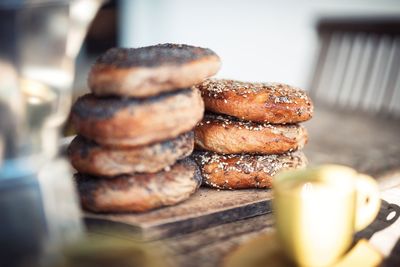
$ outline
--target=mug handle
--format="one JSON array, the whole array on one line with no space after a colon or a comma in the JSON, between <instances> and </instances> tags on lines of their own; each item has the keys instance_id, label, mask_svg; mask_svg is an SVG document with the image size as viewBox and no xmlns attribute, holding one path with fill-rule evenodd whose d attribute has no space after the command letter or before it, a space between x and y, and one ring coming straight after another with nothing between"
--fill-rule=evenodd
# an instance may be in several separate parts
<instances>
[{"instance_id":1,"label":"mug handle","mask_svg":"<svg viewBox=\"0 0 400 267\"><path fill-rule=\"evenodd\" d=\"M380 209L381 203L379 188L376 181L372 177L362 174L358 174L356 181L356 207L355 226L355 230L359 231L363 229L369 225L376 217Z\"/></svg>"}]
</instances>

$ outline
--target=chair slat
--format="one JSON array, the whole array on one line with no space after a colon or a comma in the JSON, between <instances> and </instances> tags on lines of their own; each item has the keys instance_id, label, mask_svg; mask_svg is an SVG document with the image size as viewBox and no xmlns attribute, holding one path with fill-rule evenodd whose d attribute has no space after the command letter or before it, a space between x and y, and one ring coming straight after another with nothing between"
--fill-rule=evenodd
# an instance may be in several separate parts
<instances>
[{"instance_id":1,"label":"chair slat","mask_svg":"<svg viewBox=\"0 0 400 267\"><path fill-rule=\"evenodd\" d=\"M400 19L388 18L381 19L358 18L355 20L347 19L329 19L321 20L318 29L321 47L315 69L315 73L310 88L310 93L316 103L321 103L336 108L367 112L373 114L385 114L400 116ZM399 28L394 29L395 25Z\"/></svg>"},{"instance_id":2,"label":"chair slat","mask_svg":"<svg viewBox=\"0 0 400 267\"><path fill-rule=\"evenodd\" d=\"M355 39L355 35L350 33L344 33L343 36L340 57L341 55L340 61L341 63L337 70L335 80L336 78L336 83L334 83L334 88L331 89L335 91L335 98L331 104L342 107L343 103L339 101L341 100L341 95L346 93L345 83L344 85L346 74L351 71L349 67Z\"/></svg>"},{"instance_id":3,"label":"chair slat","mask_svg":"<svg viewBox=\"0 0 400 267\"><path fill-rule=\"evenodd\" d=\"M390 90L388 87L390 76L391 73L394 66L394 58L396 50L395 45L394 38L387 36L388 40L388 44L387 49L385 52L385 58L383 61L384 65L382 69L382 73L381 80L380 84L377 87L377 95L374 108L374 112L378 113L382 111L386 105L387 105L391 102L385 102L384 100L385 96Z\"/></svg>"},{"instance_id":4,"label":"chair slat","mask_svg":"<svg viewBox=\"0 0 400 267\"><path fill-rule=\"evenodd\" d=\"M376 107L379 94L379 90L380 91L384 90L381 86L382 82L383 74L386 68L390 49L389 38L383 35L379 37L376 55L374 60L369 84L367 84L365 88L366 92L363 102L362 109L368 111L374 112Z\"/></svg>"},{"instance_id":5,"label":"chair slat","mask_svg":"<svg viewBox=\"0 0 400 267\"><path fill-rule=\"evenodd\" d=\"M358 66L358 71L353 81L351 88L351 92L348 100L351 109L356 110L358 106L361 101L364 90L364 86L365 80L368 74L368 70L369 63L372 59L376 41L377 36L373 34L367 34L362 48Z\"/></svg>"},{"instance_id":6,"label":"chair slat","mask_svg":"<svg viewBox=\"0 0 400 267\"><path fill-rule=\"evenodd\" d=\"M398 86L399 84L396 85L396 81L399 81L400 71L400 35L394 38L392 46L392 53L390 57L392 61L390 66L391 66L389 71L384 94L381 106L381 112L386 113L391 113L392 107L395 103L395 99L396 91L399 95L400 88ZM400 100L398 100L396 104L400 106Z\"/></svg>"},{"instance_id":7,"label":"chair slat","mask_svg":"<svg viewBox=\"0 0 400 267\"><path fill-rule=\"evenodd\" d=\"M335 72L335 68L337 63L337 56L341 40L342 37L340 33L335 33L337 34L332 34L330 40L330 44L327 53L326 60L322 66L320 66L322 69L320 81L318 85L317 94L317 99L325 99L324 101L329 103L330 93L330 87L332 83L332 78L331 73Z\"/></svg>"},{"instance_id":8,"label":"chair slat","mask_svg":"<svg viewBox=\"0 0 400 267\"><path fill-rule=\"evenodd\" d=\"M357 79L361 73L360 68L361 67L363 51L365 47L365 43L367 36L365 33L360 33L355 35L352 47L349 58L348 67L347 71L344 75L342 86L338 101L342 107L352 109L353 107L350 102L352 91L353 93L353 87Z\"/></svg>"}]
</instances>

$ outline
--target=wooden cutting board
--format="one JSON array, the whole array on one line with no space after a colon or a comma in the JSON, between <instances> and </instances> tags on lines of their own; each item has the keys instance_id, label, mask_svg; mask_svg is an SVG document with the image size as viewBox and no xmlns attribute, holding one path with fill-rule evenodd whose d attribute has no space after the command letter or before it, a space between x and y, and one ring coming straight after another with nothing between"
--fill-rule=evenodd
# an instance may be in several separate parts
<instances>
[{"instance_id":1,"label":"wooden cutting board","mask_svg":"<svg viewBox=\"0 0 400 267\"><path fill-rule=\"evenodd\" d=\"M187 233L213 226L252 217L270 212L272 209L271 201L272 197L272 191L257 189L229 191L206 188L200 188L190 199L175 206L158 209L147 213L127 214L103 214L85 213L84 218L89 230L93 232L103 232L111 230L121 231L120 234L127 238L137 238L147 240L156 240L180 234Z\"/></svg>"}]
</instances>

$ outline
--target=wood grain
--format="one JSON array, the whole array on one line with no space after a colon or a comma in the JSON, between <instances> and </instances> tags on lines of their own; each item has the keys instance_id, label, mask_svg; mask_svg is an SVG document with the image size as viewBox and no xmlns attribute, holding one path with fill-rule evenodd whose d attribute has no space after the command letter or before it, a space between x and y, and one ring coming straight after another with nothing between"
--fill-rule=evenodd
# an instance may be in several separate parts
<instances>
[{"instance_id":1,"label":"wood grain","mask_svg":"<svg viewBox=\"0 0 400 267\"><path fill-rule=\"evenodd\" d=\"M371 175L378 179L382 188L389 187L398 181L400 165L400 125L397 121L385 118L378 119L355 113L347 113L317 108L314 118L305 124L310 134L310 141L305 148L305 152L311 164L332 163L344 164ZM140 238L153 240L190 232L263 214L271 211L270 201L272 197L272 192L268 190L255 190L219 191L207 188L203 188L187 201L173 207L169 207L142 214L103 214L99 215L86 213L85 218L89 227L100 226L123 228Z\"/></svg>"},{"instance_id":2,"label":"wood grain","mask_svg":"<svg viewBox=\"0 0 400 267\"><path fill-rule=\"evenodd\" d=\"M171 255L177 262L176 266L195 267L202 267L221 266L223 258L229 254L239 246L254 238L258 237L263 233L270 231L274 229L274 222L273 213L263 215L202 230L185 235L168 238L159 243L167 246L170 250ZM380 213L374 222L363 231L357 234L356 238L366 238L380 251L384 254L386 258L384 266L400 266L400 233L399 229L400 218L393 218L393 222L388 223L386 216L393 211L393 205L400 206L400 186L382 191L382 199L387 201L390 205L382 205Z\"/></svg>"},{"instance_id":3,"label":"wood grain","mask_svg":"<svg viewBox=\"0 0 400 267\"><path fill-rule=\"evenodd\" d=\"M392 172L396 170L400 170L400 132L400 120L381 116L371 116L364 113L356 112L348 112L324 108L317 105L312 119L304 124L309 133L309 142L305 147L304 151L309 160L310 164L334 163L346 165L373 176L378 179L385 176L393 176Z\"/></svg>"},{"instance_id":4,"label":"wood grain","mask_svg":"<svg viewBox=\"0 0 400 267\"><path fill-rule=\"evenodd\" d=\"M101 231L102 227L113 228L130 232L133 237L148 240L153 240L177 235L187 233L214 226L264 214L271 212L271 207L272 191L259 189L230 191L224 190L218 190L207 188L201 188L197 193L188 200L175 206L160 209L145 213L132 214L104 214L84 213L85 221L89 228Z\"/></svg>"},{"instance_id":5,"label":"wood grain","mask_svg":"<svg viewBox=\"0 0 400 267\"><path fill-rule=\"evenodd\" d=\"M271 213L265 214L271 207L271 202L272 195L270 191L257 190L219 191L202 188L193 198L175 207L166 208L142 215L95 215L87 214L88 218L101 220L115 224L121 218L124 223L128 219L130 224L122 223L133 233L132 228L139 227L136 232L141 231L154 239L163 238L157 243L164 244L169 250L172 258L178 262L176 266L195 267L218 266L225 255L241 244L265 231L269 231L273 226L273 217ZM333 163L345 164L376 177L383 192L382 198L399 206L400 203L388 198L388 193L394 190L386 191L400 183L400 124L398 120L368 117L363 114L353 114L317 108L314 118L305 124L310 134L310 141L305 148L305 152L309 159L310 164ZM372 238L371 242L377 242L378 238L393 228L398 229L396 223L380 233L376 227L381 228L382 222L373 223L359 237ZM398 256L400 247L398 231L393 236L397 242L391 252L386 266L399 266L400 261ZM133 238L133 235L125 235L124 238ZM200 214L200 222L195 218ZM381 214L388 214L382 209ZM189 227L186 222L194 224ZM181 224L179 219L186 223ZM156 216L161 216L159 221ZM378 219L382 221L384 217ZM155 230L155 234L150 233Z\"/></svg>"}]
</instances>

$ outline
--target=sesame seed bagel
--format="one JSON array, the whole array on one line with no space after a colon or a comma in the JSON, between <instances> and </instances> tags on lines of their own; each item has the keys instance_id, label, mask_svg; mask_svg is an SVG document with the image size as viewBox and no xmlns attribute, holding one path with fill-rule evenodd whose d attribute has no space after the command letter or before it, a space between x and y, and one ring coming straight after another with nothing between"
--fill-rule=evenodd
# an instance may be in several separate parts
<instances>
[{"instance_id":1,"label":"sesame seed bagel","mask_svg":"<svg viewBox=\"0 0 400 267\"><path fill-rule=\"evenodd\" d=\"M307 130L304 127L297 124L275 125L264 123L256 123L248 121L244 121L227 115L220 115L208 113L195 128L195 143L196 149L206 150L224 154L238 154L242 153L263 154L278 154L303 148L308 138Z\"/></svg>"},{"instance_id":2,"label":"sesame seed bagel","mask_svg":"<svg viewBox=\"0 0 400 267\"><path fill-rule=\"evenodd\" d=\"M199 165L203 176L203 183L211 187L222 189L234 189L257 188L271 188L272 184L273 176L280 171L288 169L293 169L305 167L308 162L303 152L299 151L276 155L260 155L238 154L223 155L211 152L202 152L198 151L191 155Z\"/></svg>"},{"instance_id":3,"label":"sesame seed bagel","mask_svg":"<svg viewBox=\"0 0 400 267\"><path fill-rule=\"evenodd\" d=\"M204 110L204 105L199 92L195 89L182 89L177 91L165 93L157 96L144 99L111 97L101 98L96 97L92 94L88 94L78 99L72 107L72 122L77 132L85 137L105 146L112 146L116 147L127 146L139 146L175 138L180 134L189 131L202 119Z\"/></svg>"},{"instance_id":4,"label":"sesame seed bagel","mask_svg":"<svg viewBox=\"0 0 400 267\"><path fill-rule=\"evenodd\" d=\"M200 89L205 104L206 110L233 116L245 120L257 122L278 124L303 122L311 118L313 113L313 105L310 99L303 90L285 84L273 83L253 83L230 80L218 79L207 79L194 87Z\"/></svg>"},{"instance_id":5,"label":"sesame seed bagel","mask_svg":"<svg viewBox=\"0 0 400 267\"><path fill-rule=\"evenodd\" d=\"M173 164L178 160L188 156L192 153L194 144L193 132L188 132L178 136L177 138L149 145L137 147L116 148L100 146L96 143L81 136L76 136L71 143L68 149L68 154L71 164L78 172L100 176L113 176L131 173L155 173Z\"/></svg>"},{"instance_id":6,"label":"sesame seed bagel","mask_svg":"<svg viewBox=\"0 0 400 267\"><path fill-rule=\"evenodd\" d=\"M117 176L113 178L103 178L79 173L75 174L77 184L81 202L84 209L95 212L142 212L165 206L174 205L189 198L199 187L201 183L201 176L197 165L191 160L187 158L179 161L168 170L162 171L152 174L134 174Z\"/></svg>"},{"instance_id":7,"label":"sesame seed bagel","mask_svg":"<svg viewBox=\"0 0 400 267\"><path fill-rule=\"evenodd\" d=\"M107 96L112 95L136 97L146 97L156 95L161 92L165 92L194 85L213 75L219 70L221 63L219 58L212 50L204 48L186 45L170 44L159 44L159 45L137 48L112 48L99 57L89 73L88 82L89 87L94 94L100 96Z\"/></svg>"}]
</instances>

